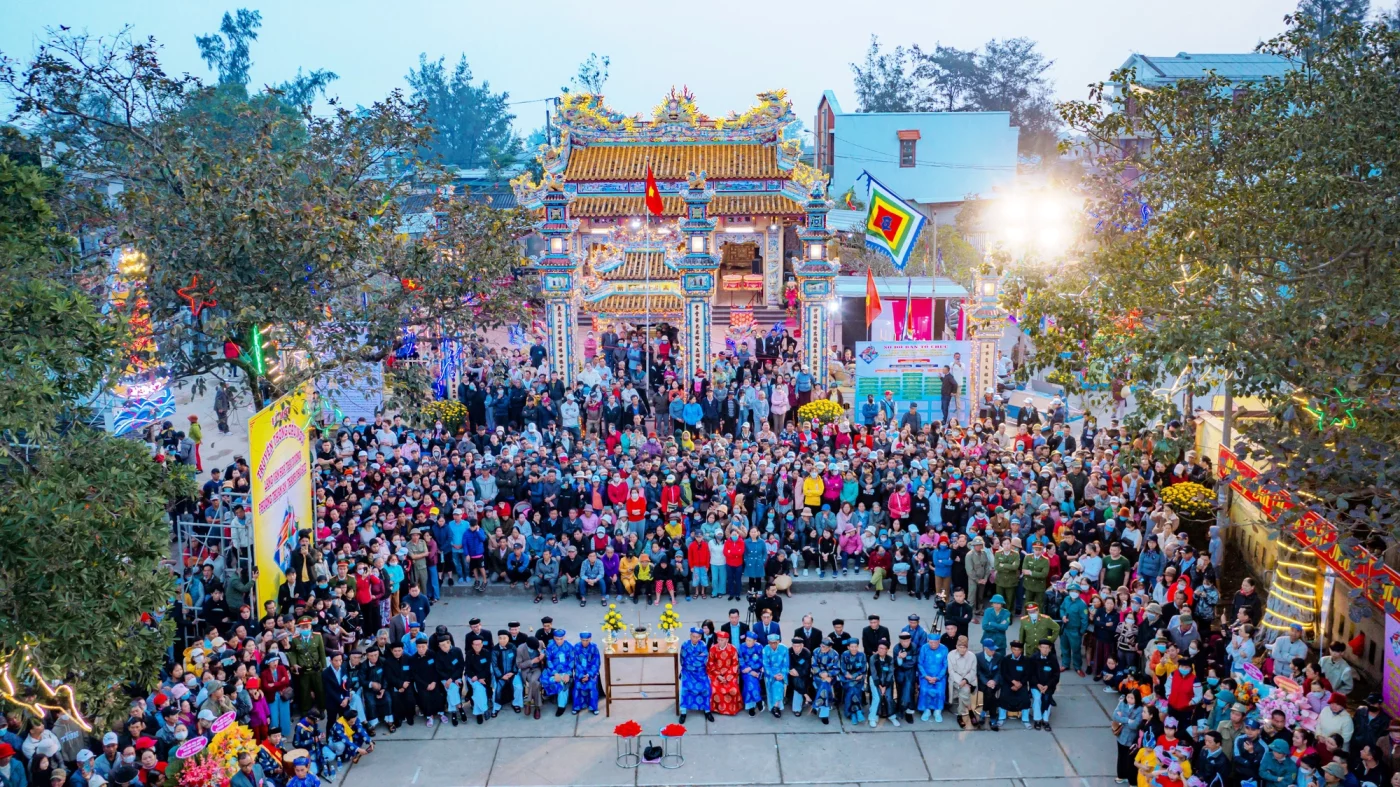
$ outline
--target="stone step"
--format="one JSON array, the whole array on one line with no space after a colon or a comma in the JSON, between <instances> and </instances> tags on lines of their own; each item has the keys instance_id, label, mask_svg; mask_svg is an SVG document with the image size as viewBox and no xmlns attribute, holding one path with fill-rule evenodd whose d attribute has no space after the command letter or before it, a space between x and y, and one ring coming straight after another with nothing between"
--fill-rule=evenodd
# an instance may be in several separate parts
<instances>
[{"instance_id":1,"label":"stone step","mask_svg":"<svg viewBox=\"0 0 1400 787\"><path fill-rule=\"evenodd\" d=\"M793 578L793 593L858 592L866 592L870 576L867 572L853 573L843 576L829 576L820 579L814 571L810 576L802 577L800 573ZM474 592L469 585L459 584L455 586L443 585L440 590L445 597L470 597L483 595L491 597L532 597L532 591L523 585L512 590L507 583L490 583L482 594ZM589 597L595 601L597 597Z\"/></svg>"}]
</instances>

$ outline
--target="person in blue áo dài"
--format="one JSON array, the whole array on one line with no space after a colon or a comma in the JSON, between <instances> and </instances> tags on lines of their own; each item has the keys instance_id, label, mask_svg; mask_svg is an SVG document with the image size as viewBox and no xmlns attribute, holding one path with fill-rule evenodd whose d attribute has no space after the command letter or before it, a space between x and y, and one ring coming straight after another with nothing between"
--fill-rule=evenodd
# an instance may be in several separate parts
<instances>
[{"instance_id":1,"label":"person in blue \u00e1o d\u00e0i","mask_svg":"<svg viewBox=\"0 0 1400 787\"><path fill-rule=\"evenodd\" d=\"M930 639L926 645L920 649L918 658L919 688L918 709L922 711L921 720L928 721L932 711L935 722L941 722L947 693L948 650L939 639Z\"/></svg>"},{"instance_id":2,"label":"person in blue \u00e1o d\u00e0i","mask_svg":"<svg viewBox=\"0 0 1400 787\"><path fill-rule=\"evenodd\" d=\"M859 651L859 642L853 638L847 641L847 652L840 657L841 680L844 697L844 711L848 720L858 723L864 720L864 696L865 684L868 674L868 661L865 655Z\"/></svg>"},{"instance_id":3,"label":"person in blue \u00e1o d\u00e0i","mask_svg":"<svg viewBox=\"0 0 1400 787\"><path fill-rule=\"evenodd\" d=\"M767 701L775 718L781 718L789 674L789 649L781 643L781 637L778 633L768 634L768 647L762 651L762 665L767 693Z\"/></svg>"},{"instance_id":4,"label":"person in blue \u00e1o d\u00e0i","mask_svg":"<svg viewBox=\"0 0 1400 787\"><path fill-rule=\"evenodd\" d=\"M715 721L711 710L711 693L712 689L706 667L710 651L703 640L703 633L700 628L692 627L688 641L682 644L680 650L680 706L679 723L685 724L687 711L703 711L708 721Z\"/></svg>"},{"instance_id":5,"label":"person in blue \u00e1o d\u00e0i","mask_svg":"<svg viewBox=\"0 0 1400 787\"><path fill-rule=\"evenodd\" d=\"M739 649L742 700L751 717L763 708L763 685L762 646L757 643L757 633L751 630L744 634L744 643Z\"/></svg>"},{"instance_id":6,"label":"person in blue \u00e1o d\u00e0i","mask_svg":"<svg viewBox=\"0 0 1400 787\"><path fill-rule=\"evenodd\" d=\"M896 718L902 714L907 722L912 723L914 710L916 706L919 681L918 676L918 659L921 648L912 645L913 633L907 629L899 633L899 641L892 653L896 694Z\"/></svg>"},{"instance_id":7,"label":"person in blue \u00e1o d\u00e0i","mask_svg":"<svg viewBox=\"0 0 1400 787\"><path fill-rule=\"evenodd\" d=\"M548 697L554 697L558 705L555 716L562 716L568 706L573 677L573 646L565 641L566 631L562 629L554 629L552 633L552 641L546 646L546 663L543 679L544 694Z\"/></svg>"},{"instance_id":8,"label":"person in blue \u00e1o d\u00e0i","mask_svg":"<svg viewBox=\"0 0 1400 787\"><path fill-rule=\"evenodd\" d=\"M591 640L591 632L580 632L580 641L575 647L573 663L573 713L577 714L586 707L594 714L598 714L598 701L599 697L598 682L601 669L601 654L599 648Z\"/></svg>"},{"instance_id":9,"label":"person in blue \u00e1o d\u00e0i","mask_svg":"<svg viewBox=\"0 0 1400 787\"><path fill-rule=\"evenodd\" d=\"M812 706L824 724L829 724L831 709L835 701L835 680L840 675L839 655L833 647L832 637L822 641L812 660L812 674L815 691Z\"/></svg>"}]
</instances>

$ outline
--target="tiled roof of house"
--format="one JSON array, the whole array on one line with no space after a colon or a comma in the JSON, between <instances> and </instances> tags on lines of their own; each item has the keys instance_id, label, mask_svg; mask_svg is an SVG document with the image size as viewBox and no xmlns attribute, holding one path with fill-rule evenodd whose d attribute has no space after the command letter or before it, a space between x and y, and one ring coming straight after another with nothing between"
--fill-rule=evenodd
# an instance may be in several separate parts
<instances>
[{"instance_id":1,"label":"tiled roof of house","mask_svg":"<svg viewBox=\"0 0 1400 787\"><path fill-rule=\"evenodd\" d=\"M775 146L752 144L698 144L620 145L595 145L575 148L571 151L564 177L566 181L626 180L643 181L648 163L659 180L677 180L686 178L688 173L704 171L708 179L777 178L787 177L778 165L778 152Z\"/></svg>"},{"instance_id":2,"label":"tiled roof of house","mask_svg":"<svg viewBox=\"0 0 1400 787\"><path fill-rule=\"evenodd\" d=\"M714 197L709 206L708 212L710 216L760 215L802 215L804 211L803 205L787 197L775 194L757 195L722 195ZM641 216L647 214L643 197L599 197L579 196L570 207L570 216L577 218ZM663 199L663 216L674 217L685 215L685 202L679 197L666 195Z\"/></svg>"},{"instance_id":3,"label":"tiled roof of house","mask_svg":"<svg viewBox=\"0 0 1400 787\"><path fill-rule=\"evenodd\" d=\"M614 269L598 274L601 279L610 281L651 279L656 280L680 278L678 272L665 266L663 252L625 252L623 264Z\"/></svg>"},{"instance_id":4,"label":"tiled roof of house","mask_svg":"<svg viewBox=\"0 0 1400 787\"><path fill-rule=\"evenodd\" d=\"M593 302L583 302L582 306L585 311L613 315L633 315L648 313L648 295L628 295L612 295ZM683 305L681 297L670 294L654 294L649 297L649 312L654 315L667 314L681 314Z\"/></svg>"}]
</instances>

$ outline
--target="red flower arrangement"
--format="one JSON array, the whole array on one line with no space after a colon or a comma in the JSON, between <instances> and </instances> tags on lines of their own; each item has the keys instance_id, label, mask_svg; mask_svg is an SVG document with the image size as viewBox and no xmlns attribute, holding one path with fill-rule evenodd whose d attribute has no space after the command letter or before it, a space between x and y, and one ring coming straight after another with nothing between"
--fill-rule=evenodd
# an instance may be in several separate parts
<instances>
[{"instance_id":1,"label":"red flower arrangement","mask_svg":"<svg viewBox=\"0 0 1400 787\"><path fill-rule=\"evenodd\" d=\"M665 737L680 737L686 734L687 728L680 724L676 723L670 723L661 730L661 735Z\"/></svg>"},{"instance_id":2,"label":"red flower arrangement","mask_svg":"<svg viewBox=\"0 0 1400 787\"><path fill-rule=\"evenodd\" d=\"M626 738L637 737L641 734L642 730L641 726L633 720L630 720L618 725L614 729L615 736Z\"/></svg>"}]
</instances>

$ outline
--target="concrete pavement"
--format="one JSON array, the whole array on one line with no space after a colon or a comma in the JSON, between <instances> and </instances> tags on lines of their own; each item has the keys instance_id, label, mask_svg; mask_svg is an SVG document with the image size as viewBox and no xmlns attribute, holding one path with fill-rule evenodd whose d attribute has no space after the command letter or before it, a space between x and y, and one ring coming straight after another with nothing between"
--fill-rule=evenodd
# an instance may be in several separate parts
<instances>
[{"instance_id":1,"label":"concrete pavement","mask_svg":"<svg viewBox=\"0 0 1400 787\"><path fill-rule=\"evenodd\" d=\"M1053 732L1027 731L1013 721L1001 732L961 731L949 713L942 724L916 722L896 729L886 721L877 729L836 720L826 727L811 715L718 717L712 724L696 713L687 718L683 766L670 771L650 764L631 771L617 767L613 726L631 718L644 726L643 742L659 739L659 728L676 720L671 701L615 701L612 718L587 714L527 719L508 710L483 725L401 727L394 736L379 732L377 752L341 772L342 787L573 785L879 784L883 787L944 781L991 787L1102 787L1112 784L1115 748L1108 730L1108 714L1116 698L1091 681L1066 672L1057 695ZM573 639L584 628L601 638L600 624L605 608L595 599L583 608L573 599L535 604L527 597L449 597L433 606L427 625L445 624L460 639L471 617L480 617L491 632L516 619L524 630L538 628L541 615L550 615ZM845 618L849 632L858 634L870 613L881 614L883 624L896 633L911 611L931 619L933 604L906 598L873 600L868 593L800 593L784 601L783 630L789 634L809 611L825 634L833 618ZM731 604L715 601L677 602L676 609L686 628L707 619L722 623ZM655 626L662 607L618 604L628 623Z\"/></svg>"}]
</instances>

